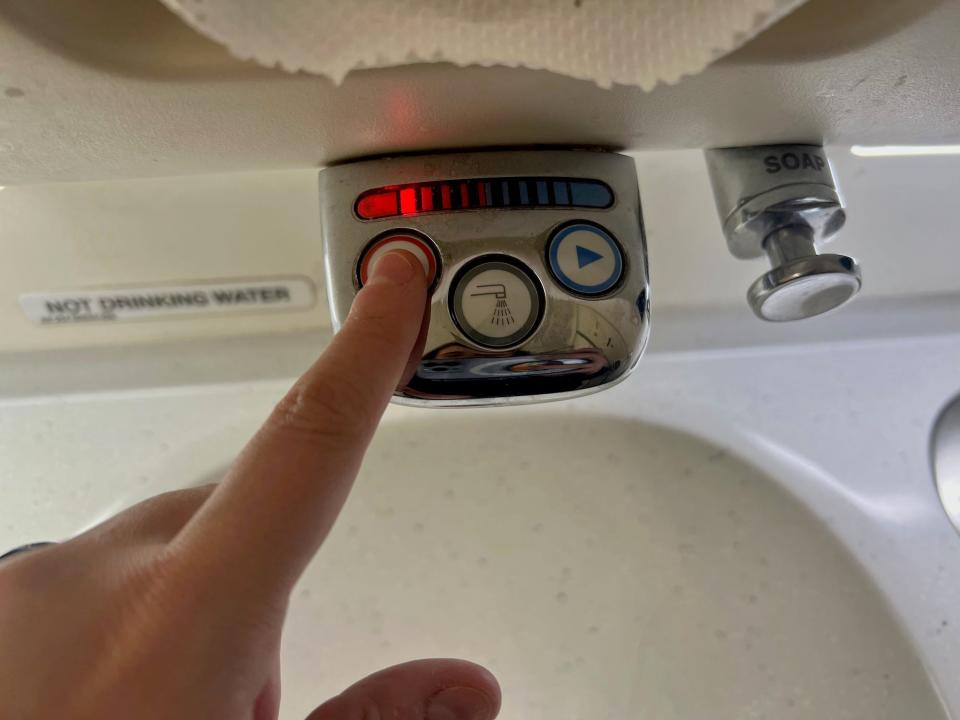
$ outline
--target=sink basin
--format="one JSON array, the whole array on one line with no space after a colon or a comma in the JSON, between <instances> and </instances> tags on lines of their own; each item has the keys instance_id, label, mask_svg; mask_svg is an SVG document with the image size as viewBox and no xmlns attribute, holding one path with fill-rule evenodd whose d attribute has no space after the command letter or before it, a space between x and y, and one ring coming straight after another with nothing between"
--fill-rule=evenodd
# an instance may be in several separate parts
<instances>
[{"instance_id":1,"label":"sink basin","mask_svg":"<svg viewBox=\"0 0 960 720\"><path fill-rule=\"evenodd\" d=\"M502 718L714 718L946 718L924 669L877 590L831 534L769 477L724 450L684 433L600 415L494 412L403 416L383 426L339 526L299 586L292 606L285 648L285 717L303 718L320 700L379 667L423 656L461 656L487 664L503 681L505 701Z\"/></svg>"},{"instance_id":2,"label":"sink basin","mask_svg":"<svg viewBox=\"0 0 960 720\"><path fill-rule=\"evenodd\" d=\"M599 414L528 409L428 412L393 407L374 442L355 489L336 528L294 593L283 648L283 718L303 718L321 701L378 668L420 657L464 657L484 664L499 676L504 692L503 720L636 718L738 720L745 718L948 719L921 660L880 592L833 534L770 476L730 452L685 432ZM214 461L231 456L261 415L259 411L165 459L166 477L183 478L189 467L205 466L195 484L216 481L225 467ZM169 480L110 505L107 516L137 498L172 486Z\"/></svg>"},{"instance_id":3,"label":"sink basin","mask_svg":"<svg viewBox=\"0 0 960 720\"><path fill-rule=\"evenodd\" d=\"M285 637L283 718L297 719L359 677L393 663L425 656L464 656L489 666L504 684L503 720L656 718L662 720L793 718L946 720L938 689L957 708L956 676L960 546L929 481L924 417L933 417L954 377L960 342L947 338L913 342L894 353L878 342L819 350L647 357L641 371L612 392L543 407L444 412L391 407L340 521L294 593ZM0 472L5 512L0 512L0 547L63 537L141 497L184 484L216 480L289 383L288 379L0 399ZM894 383L922 361L927 373L909 385ZM172 370L193 367L186 347ZM767 392L787 374L796 381ZM828 405L841 396L850 410Z\"/></svg>"}]
</instances>

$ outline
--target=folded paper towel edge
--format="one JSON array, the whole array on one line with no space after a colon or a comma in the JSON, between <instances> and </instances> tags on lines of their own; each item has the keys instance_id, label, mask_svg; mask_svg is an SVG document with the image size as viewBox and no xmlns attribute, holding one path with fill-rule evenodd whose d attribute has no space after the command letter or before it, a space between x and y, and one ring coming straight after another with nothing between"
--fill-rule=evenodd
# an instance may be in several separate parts
<instances>
[{"instance_id":1,"label":"folded paper towel edge","mask_svg":"<svg viewBox=\"0 0 960 720\"><path fill-rule=\"evenodd\" d=\"M460 67L500 67L550 72L577 80L591 82L603 89L610 89L615 85L639 88L648 93L660 85L674 85L686 78L699 74L716 61L737 50L804 4L808 0L771 0L772 4L768 10L756 12L751 21L743 26L732 29L732 41L729 46L707 49L697 57L691 65L681 70L661 71L645 76L630 75L629 69L599 74L578 68L558 69L529 59L480 57L467 60L451 58L439 47L427 48L419 52L410 52L403 58L384 61L376 49L371 49L365 57L356 57L322 66L309 62L292 63L284 58L266 55L254 48L244 47L207 24L205 16L192 13L181 4L181 0L160 0L163 4L194 30L224 47L237 60L255 63L263 67L280 70L292 74L303 73L328 79L336 85L341 85L352 71L406 66L414 64L447 63Z\"/></svg>"}]
</instances>

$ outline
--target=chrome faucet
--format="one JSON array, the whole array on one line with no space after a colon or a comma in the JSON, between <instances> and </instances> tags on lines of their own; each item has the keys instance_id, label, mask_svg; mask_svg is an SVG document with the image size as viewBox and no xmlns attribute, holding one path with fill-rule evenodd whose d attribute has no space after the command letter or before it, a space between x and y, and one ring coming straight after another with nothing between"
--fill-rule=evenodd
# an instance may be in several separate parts
<instances>
[{"instance_id":1,"label":"chrome faucet","mask_svg":"<svg viewBox=\"0 0 960 720\"><path fill-rule=\"evenodd\" d=\"M772 268L753 283L747 291L748 302L757 316L767 321L789 321L813 317L843 305L858 293L862 284L860 268L856 260L844 255L818 253L818 246L830 241L845 224L846 213L823 147L804 145L786 145L706 150L706 159L725 236L731 253L742 260L767 256Z\"/></svg>"},{"instance_id":2,"label":"chrome faucet","mask_svg":"<svg viewBox=\"0 0 960 720\"><path fill-rule=\"evenodd\" d=\"M339 328L378 255L395 248L407 249L419 259L431 280L430 320L424 351L413 379L394 396L398 403L428 406L496 405L550 400L596 392L621 380L635 367L647 342L650 327L647 258L636 169L632 158L608 152L568 150L532 150L438 154L366 160L327 168L320 173L320 201L327 288L334 328Z\"/></svg>"}]
</instances>

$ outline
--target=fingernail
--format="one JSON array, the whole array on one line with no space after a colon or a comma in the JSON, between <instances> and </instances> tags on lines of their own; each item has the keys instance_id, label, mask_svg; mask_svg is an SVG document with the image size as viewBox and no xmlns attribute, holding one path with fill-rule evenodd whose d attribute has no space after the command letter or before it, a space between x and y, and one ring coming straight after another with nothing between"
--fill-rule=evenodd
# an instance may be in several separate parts
<instances>
[{"instance_id":1,"label":"fingernail","mask_svg":"<svg viewBox=\"0 0 960 720\"><path fill-rule=\"evenodd\" d=\"M408 252L394 250L385 254L378 258L371 269L369 281L382 279L399 284L404 284L412 280L417 271L422 271L418 261Z\"/></svg>"},{"instance_id":2,"label":"fingernail","mask_svg":"<svg viewBox=\"0 0 960 720\"><path fill-rule=\"evenodd\" d=\"M493 712L493 706L489 698L483 693L475 689L467 687L454 687L439 692L428 701L426 711L426 720L492 720Z\"/></svg>"}]
</instances>

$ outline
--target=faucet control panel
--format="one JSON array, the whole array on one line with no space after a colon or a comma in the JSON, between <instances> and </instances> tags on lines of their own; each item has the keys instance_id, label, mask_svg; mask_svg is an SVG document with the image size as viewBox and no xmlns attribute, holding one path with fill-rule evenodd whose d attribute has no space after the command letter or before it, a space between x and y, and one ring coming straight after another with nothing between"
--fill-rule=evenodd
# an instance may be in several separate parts
<instances>
[{"instance_id":1,"label":"faucet control panel","mask_svg":"<svg viewBox=\"0 0 960 720\"><path fill-rule=\"evenodd\" d=\"M573 150L534 150L439 154L366 160L330 167L320 172L320 201L328 297L335 330L341 326L376 257L395 248L407 249L420 261L431 282L430 319L423 356L413 379L394 398L405 405L446 406L524 403L569 397L597 391L626 377L642 355L650 330L647 258L636 171L632 159L615 153Z\"/></svg>"}]
</instances>

